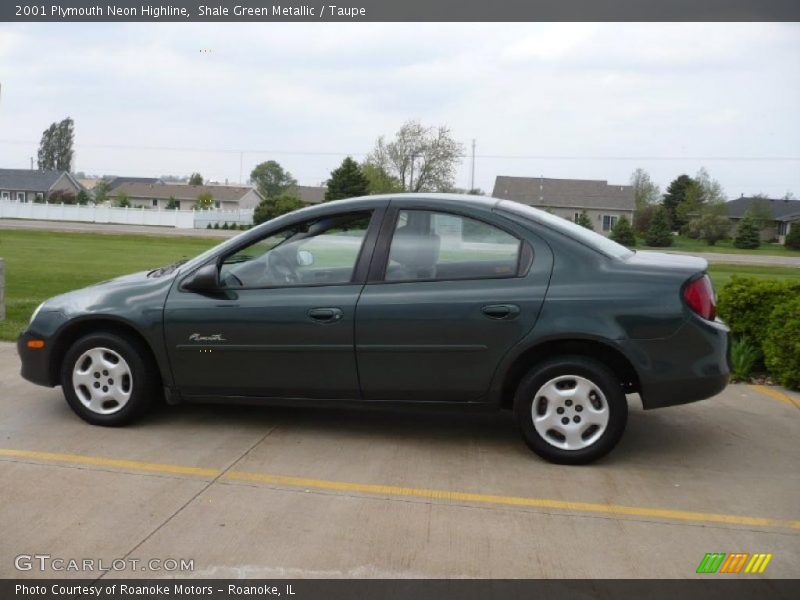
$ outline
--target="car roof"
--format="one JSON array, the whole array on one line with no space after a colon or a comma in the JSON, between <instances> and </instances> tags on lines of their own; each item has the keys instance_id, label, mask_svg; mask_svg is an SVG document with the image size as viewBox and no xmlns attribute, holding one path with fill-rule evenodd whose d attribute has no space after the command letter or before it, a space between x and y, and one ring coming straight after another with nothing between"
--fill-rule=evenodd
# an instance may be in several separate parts
<instances>
[{"instance_id":1,"label":"car roof","mask_svg":"<svg viewBox=\"0 0 800 600\"><path fill-rule=\"evenodd\" d=\"M463 194L437 193L398 193L394 194L373 195L326 202L309 207L303 210L304 214L312 215L318 211L328 212L330 208L341 210L365 208L388 203L393 200L408 201L420 201L432 208L452 206L456 204L491 210L500 200L492 197Z\"/></svg>"}]
</instances>

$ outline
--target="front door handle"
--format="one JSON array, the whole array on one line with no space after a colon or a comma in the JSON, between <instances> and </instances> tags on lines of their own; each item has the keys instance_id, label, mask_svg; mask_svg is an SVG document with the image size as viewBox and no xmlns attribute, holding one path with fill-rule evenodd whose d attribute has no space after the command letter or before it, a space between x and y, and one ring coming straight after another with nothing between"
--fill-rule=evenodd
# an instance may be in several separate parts
<instances>
[{"instance_id":1,"label":"front door handle","mask_svg":"<svg viewBox=\"0 0 800 600\"><path fill-rule=\"evenodd\" d=\"M338 321L343 317L343 312L340 308L332 307L327 307L323 308L314 308L309 310L307 314L311 320L322 323L330 323Z\"/></svg>"},{"instance_id":2,"label":"front door handle","mask_svg":"<svg viewBox=\"0 0 800 600\"><path fill-rule=\"evenodd\" d=\"M520 312L519 306L512 304L497 304L495 305L489 305L482 307L483 314L489 318L496 320L509 320L518 316Z\"/></svg>"}]
</instances>

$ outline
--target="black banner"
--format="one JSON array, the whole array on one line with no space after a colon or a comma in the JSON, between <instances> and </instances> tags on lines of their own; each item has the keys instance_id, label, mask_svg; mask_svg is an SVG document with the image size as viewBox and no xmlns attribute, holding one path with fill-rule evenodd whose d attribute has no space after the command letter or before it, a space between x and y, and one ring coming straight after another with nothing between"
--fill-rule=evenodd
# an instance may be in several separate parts
<instances>
[{"instance_id":1,"label":"black banner","mask_svg":"<svg viewBox=\"0 0 800 600\"><path fill-rule=\"evenodd\" d=\"M49 600L63 600L69 598L95 598L99 600L131 600L163 598L222 600L245 599L323 600L368 599L393 600L496 600L530 600L538 598L550 600L576 600L630 598L653 600L693 599L716 600L762 599L779 600L800 598L800 580L732 579L711 576L702 580L322 580L116 580L0 580L0 598L6 600L23 598Z\"/></svg>"},{"instance_id":2,"label":"black banner","mask_svg":"<svg viewBox=\"0 0 800 600\"><path fill-rule=\"evenodd\" d=\"M632 22L655 21L737 21L744 22L767 21L800 21L800 3L796 0L452 0L274 0L211 0L204 2L195 0L4 0L0 4L0 21L33 22L65 22L86 21L109 22L151 22L166 21L189 22L229 21L271 22L315 21L358 22L494 22L517 21L541 22L568 21L599 21Z\"/></svg>"}]
</instances>

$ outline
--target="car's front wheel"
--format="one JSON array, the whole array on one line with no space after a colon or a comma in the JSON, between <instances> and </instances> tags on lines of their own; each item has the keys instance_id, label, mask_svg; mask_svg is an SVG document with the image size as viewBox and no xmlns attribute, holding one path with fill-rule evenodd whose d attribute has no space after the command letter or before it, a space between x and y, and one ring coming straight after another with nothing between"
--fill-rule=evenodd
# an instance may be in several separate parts
<instances>
[{"instance_id":1,"label":"car's front wheel","mask_svg":"<svg viewBox=\"0 0 800 600\"><path fill-rule=\"evenodd\" d=\"M534 367L523 379L518 388L514 404L515 415L525 441L532 450L549 461L562 464L583 464L596 460L609 452L618 442L625 428L628 410L626 398L618 378L604 365L596 360L579 356L564 356L549 360Z\"/></svg>"},{"instance_id":2,"label":"car's front wheel","mask_svg":"<svg viewBox=\"0 0 800 600\"><path fill-rule=\"evenodd\" d=\"M150 406L158 390L155 369L146 350L141 344L112 333L93 333L79 339L67 351L62 365L61 384L67 402L80 417L91 424L111 426L125 425L142 416Z\"/></svg>"}]
</instances>

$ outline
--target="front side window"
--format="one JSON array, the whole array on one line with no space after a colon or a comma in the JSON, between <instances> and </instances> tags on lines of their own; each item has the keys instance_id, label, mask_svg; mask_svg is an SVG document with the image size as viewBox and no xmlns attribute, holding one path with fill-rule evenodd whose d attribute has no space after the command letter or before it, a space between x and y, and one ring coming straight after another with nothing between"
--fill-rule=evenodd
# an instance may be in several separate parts
<instances>
[{"instance_id":1,"label":"front side window","mask_svg":"<svg viewBox=\"0 0 800 600\"><path fill-rule=\"evenodd\" d=\"M292 226L272 234L225 257L220 270L220 280L224 286L234 288L248 288L343 284L350 282L365 238L371 215L368 211L324 217Z\"/></svg>"},{"instance_id":2,"label":"front side window","mask_svg":"<svg viewBox=\"0 0 800 600\"><path fill-rule=\"evenodd\" d=\"M519 239L487 223L466 217L423 210L419 211L400 211L390 248L385 280L394 281L472 279L504 277L511 277L517 274L521 244Z\"/></svg>"}]
</instances>

